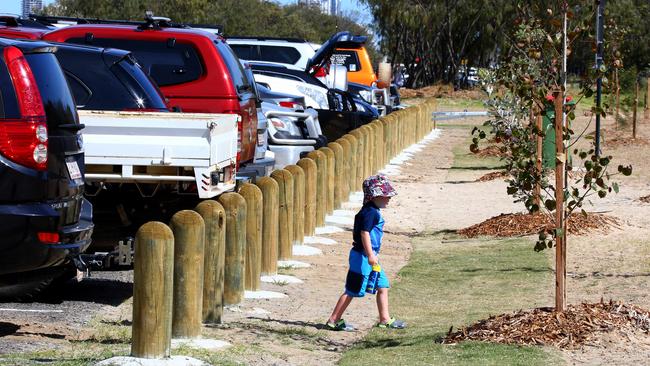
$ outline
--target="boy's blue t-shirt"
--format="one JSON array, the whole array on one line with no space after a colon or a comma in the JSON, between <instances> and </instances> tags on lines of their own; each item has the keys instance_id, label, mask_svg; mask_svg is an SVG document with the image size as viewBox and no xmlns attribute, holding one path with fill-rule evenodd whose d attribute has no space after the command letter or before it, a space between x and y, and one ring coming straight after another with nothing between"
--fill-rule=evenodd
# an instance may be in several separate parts
<instances>
[{"instance_id":1,"label":"boy's blue t-shirt","mask_svg":"<svg viewBox=\"0 0 650 366\"><path fill-rule=\"evenodd\" d=\"M361 239L361 231L366 231L370 233L370 236L372 249L375 253L379 253L380 250L383 233L384 220L380 212L380 209L375 205L373 201L370 201L365 204L355 216L353 231L353 246L358 250L364 253L363 245Z\"/></svg>"}]
</instances>

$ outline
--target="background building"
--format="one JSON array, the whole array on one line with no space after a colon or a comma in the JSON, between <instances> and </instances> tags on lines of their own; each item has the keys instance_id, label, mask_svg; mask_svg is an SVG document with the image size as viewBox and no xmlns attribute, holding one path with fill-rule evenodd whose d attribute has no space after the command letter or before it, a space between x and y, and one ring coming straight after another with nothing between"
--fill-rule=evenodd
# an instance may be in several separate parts
<instances>
[{"instance_id":1,"label":"background building","mask_svg":"<svg viewBox=\"0 0 650 366\"><path fill-rule=\"evenodd\" d=\"M25 17L29 14L32 13L37 12L43 9L43 0L22 0L22 16Z\"/></svg>"},{"instance_id":2,"label":"background building","mask_svg":"<svg viewBox=\"0 0 650 366\"><path fill-rule=\"evenodd\" d=\"M341 15L341 0L298 0L298 3L307 5L318 6L323 13L330 15Z\"/></svg>"}]
</instances>

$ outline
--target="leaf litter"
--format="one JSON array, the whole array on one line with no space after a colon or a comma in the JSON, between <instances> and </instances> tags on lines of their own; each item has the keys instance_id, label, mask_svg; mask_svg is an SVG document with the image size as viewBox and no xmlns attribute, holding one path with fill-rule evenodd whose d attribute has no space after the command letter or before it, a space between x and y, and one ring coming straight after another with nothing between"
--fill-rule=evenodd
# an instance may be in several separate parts
<instances>
[{"instance_id":1,"label":"leaf litter","mask_svg":"<svg viewBox=\"0 0 650 366\"><path fill-rule=\"evenodd\" d=\"M530 214L526 213L511 213L495 216L478 224L456 231L459 235L470 238L482 236L507 237L533 235L554 228L554 220L548 215L541 213ZM599 213L590 213L586 215L573 212L567 222L567 233L577 235L584 235L595 231L601 233L607 233L613 227L620 227L620 221L615 217Z\"/></svg>"},{"instance_id":2,"label":"leaf litter","mask_svg":"<svg viewBox=\"0 0 650 366\"><path fill-rule=\"evenodd\" d=\"M585 303L578 305L569 305L565 312L555 312L553 308L538 308L530 310L523 310L491 317L454 332L452 327L441 343L452 344L467 340L484 341L506 344L555 346L559 348L574 349L584 344L592 344L596 342L596 336L600 333L612 332L616 330L625 334L639 331L650 336L650 312L637 306L614 301L604 302L597 303Z\"/></svg>"},{"instance_id":3,"label":"leaf litter","mask_svg":"<svg viewBox=\"0 0 650 366\"><path fill-rule=\"evenodd\" d=\"M502 178L505 178L509 176L509 173L505 171L497 171L495 172L487 173L476 180L476 182L483 182L490 181Z\"/></svg>"}]
</instances>

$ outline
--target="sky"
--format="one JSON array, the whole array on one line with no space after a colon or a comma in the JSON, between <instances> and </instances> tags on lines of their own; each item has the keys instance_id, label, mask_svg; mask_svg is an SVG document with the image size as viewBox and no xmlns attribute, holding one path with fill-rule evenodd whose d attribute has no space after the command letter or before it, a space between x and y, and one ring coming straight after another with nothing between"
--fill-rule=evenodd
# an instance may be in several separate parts
<instances>
[{"instance_id":1,"label":"sky","mask_svg":"<svg viewBox=\"0 0 650 366\"><path fill-rule=\"evenodd\" d=\"M360 12L364 23L370 21L370 15L365 11L365 7L360 4L358 0L341 0L341 4L344 12L355 11ZM6 13L21 14L21 0L0 0L0 13ZM295 3L295 0L275 0L282 4L286 4ZM44 5L47 5L55 1L53 0L43 0Z\"/></svg>"}]
</instances>

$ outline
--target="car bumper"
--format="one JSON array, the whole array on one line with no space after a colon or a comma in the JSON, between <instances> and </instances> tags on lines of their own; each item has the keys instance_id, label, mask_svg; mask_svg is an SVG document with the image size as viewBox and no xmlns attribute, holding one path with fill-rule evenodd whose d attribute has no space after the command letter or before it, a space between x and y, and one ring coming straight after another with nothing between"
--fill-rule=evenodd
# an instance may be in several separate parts
<instances>
[{"instance_id":1,"label":"car bumper","mask_svg":"<svg viewBox=\"0 0 650 366\"><path fill-rule=\"evenodd\" d=\"M51 229L54 216L49 204L42 204L20 205L20 210L10 209L3 209L11 206L0 206L0 221L5 223L0 231L0 274L20 273L60 265L85 251L91 243L91 236L93 231L92 214L92 206L86 199L82 199L81 211L79 220L76 224L60 227L56 230ZM55 243L42 243L38 238L37 233L42 231L57 231L59 235L59 241Z\"/></svg>"}]
</instances>

